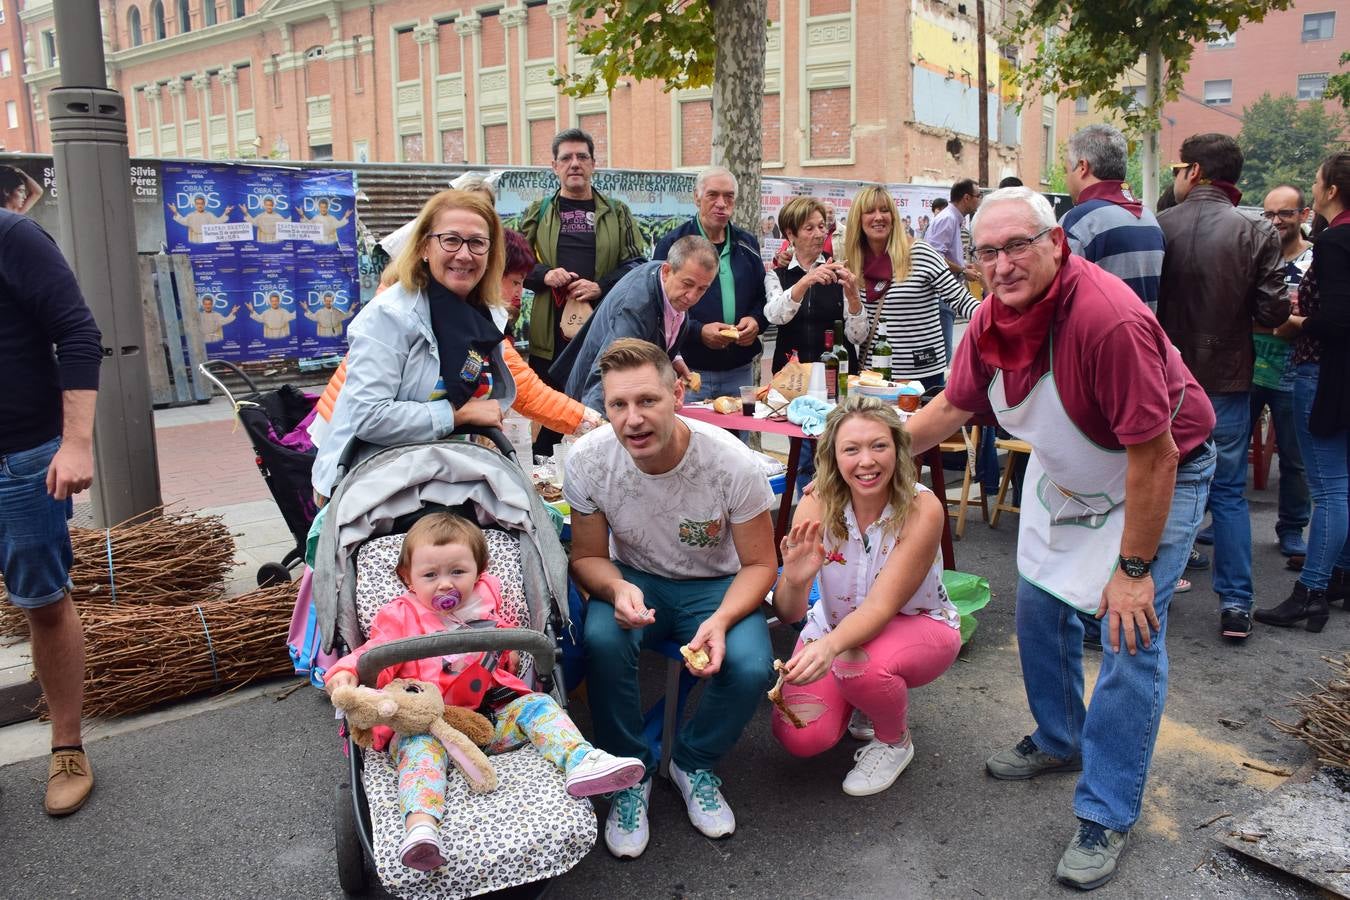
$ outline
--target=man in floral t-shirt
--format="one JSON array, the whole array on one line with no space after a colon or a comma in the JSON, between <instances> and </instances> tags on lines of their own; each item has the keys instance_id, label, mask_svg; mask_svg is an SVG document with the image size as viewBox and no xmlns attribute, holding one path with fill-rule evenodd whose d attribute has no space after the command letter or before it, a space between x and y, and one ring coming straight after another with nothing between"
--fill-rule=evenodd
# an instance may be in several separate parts
<instances>
[{"instance_id":1,"label":"man in floral t-shirt","mask_svg":"<svg viewBox=\"0 0 1350 900\"><path fill-rule=\"evenodd\" d=\"M668 640L686 644L693 657L688 670L709 682L695 714L674 740L671 775L684 798L692 824L713 839L733 833L736 822L712 769L739 737L773 678L771 645L760 607L777 574L770 510L774 496L752 452L724 430L677 416L684 393L664 348L630 337L616 341L599 357L605 412L613 425L585 435L568 454L563 493L572 510L572 575L589 599L584 628L585 655L596 747L644 759L650 775L640 784L615 795L605 827L605 843L616 857L638 857L649 839L647 811L655 762L644 736L637 675L639 650Z\"/></svg>"}]
</instances>

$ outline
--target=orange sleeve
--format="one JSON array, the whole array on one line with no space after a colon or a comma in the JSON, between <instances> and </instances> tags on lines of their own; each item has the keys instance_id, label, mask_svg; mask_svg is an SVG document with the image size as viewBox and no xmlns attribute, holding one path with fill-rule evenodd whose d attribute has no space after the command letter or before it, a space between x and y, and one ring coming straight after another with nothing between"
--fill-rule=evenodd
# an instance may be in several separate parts
<instances>
[{"instance_id":1,"label":"orange sleeve","mask_svg":"<svg viewBox=\"0 0 1350 900\"><path fill-rule=\"evenodd\" d=\"M518 354L511 342L507 341L504 346L504 357L514 381L517 395L515 409L527 418L562 434L572 434L582 421L584 408L581 403L549 387Z\"/></svg>"}]
</instances>

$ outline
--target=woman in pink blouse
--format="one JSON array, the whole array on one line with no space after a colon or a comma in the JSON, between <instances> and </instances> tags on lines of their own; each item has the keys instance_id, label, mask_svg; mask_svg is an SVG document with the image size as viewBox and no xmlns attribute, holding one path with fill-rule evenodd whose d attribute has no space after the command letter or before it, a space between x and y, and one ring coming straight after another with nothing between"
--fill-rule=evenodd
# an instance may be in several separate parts
<instances>
[{"instance_id":1,"label":"woman in pink blouse","mask_svg":"<svg viewBox=\"0 0 1350 900\"><path fill-rule=\"evenodd\" d=\"M785 672L784 704L802 724L792 723L782 710L774 710L773 733L794 756L812 756L835 746L847 731L867 743L855 753L855 765L843 782L844 793L861 797L887 790L915 755L907 721L909 689L931 682L951 665L960 649L959 616L942 586L939 544L945 512L940 501L916 479L909 438L895 410L875 399L853 394L829 415L816 451L816 490L799 503L791 531L782 541L783 571L774 592L774 606L783 622L807 621ZM819 579L819 601L808 610L807 601L813 581Z\"/></svg>"}]
</instances>

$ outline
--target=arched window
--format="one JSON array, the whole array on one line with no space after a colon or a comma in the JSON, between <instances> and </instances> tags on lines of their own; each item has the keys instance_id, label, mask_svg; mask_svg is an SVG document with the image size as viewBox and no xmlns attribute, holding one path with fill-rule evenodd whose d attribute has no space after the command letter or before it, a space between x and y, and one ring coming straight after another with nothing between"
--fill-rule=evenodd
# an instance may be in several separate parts
<instances>
[{"instance_id":1,"label":"arched window","mask_svg":"<svg viewBox=\"0 0 1350 900\"><path fill-rule=\"evenodd\" d=\"M152 0L150 9L151 11L153 38L155 40L163 40L166 36L165 15L162 0Z\"/></svg>"},{"instance_id":2,"label":"arched window","mask_svg":"<svg viewBox=\"0 0 1350 900\"><path fill-rule=\"evenodd\" d=\"M217 24L217 15L216 11L215 0L202 0L202 21L203 27L210 26Z\"/></svg>"},{"instance_id":3,"label":"arched window","mask_svg":"<svg viewBox=\"0 0 1350 900\"><path fill-rule=\"evenodd\" d=\"M191 22L189 0L177 0L177 15L180 35L190 32L191 28Z\"/></svg>"},{"instance_id":4,"label":"arched window","mask_svg":"<svg viewBox=\"0 0 1350 900\"><path fill-rule=\"evenodd\" d=\"M233 19L238 19L243 18L246 14L246 0L232 0Z\"/></svg>"},{"instance_id":5,"label":"arched window","mask_svg":"<svg viewBox=\"0 0 1350 900\"><path fill-rule=\"evenodd\" d=\"M130 46L135 47L141 46L143 37L141 29L141 18L138 6L132 5L128 12L127 26Z\"/></svg>"}]
</instances>

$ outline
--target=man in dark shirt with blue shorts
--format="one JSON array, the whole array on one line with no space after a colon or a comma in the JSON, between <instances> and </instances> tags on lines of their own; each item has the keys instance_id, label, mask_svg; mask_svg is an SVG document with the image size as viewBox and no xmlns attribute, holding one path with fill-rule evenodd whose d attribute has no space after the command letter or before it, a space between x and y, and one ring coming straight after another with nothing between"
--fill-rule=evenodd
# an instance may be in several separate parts
<instances>
[{"instance_id":1,"label":"man in dark shirt with blue shorts","mask_svg":"<svg viewBox=\"0 0 1350 900\"><path fill-rule=\"evenodd\" d=\"M72 272L54 241L37 224L23 216L0 209L0 385L0 423L0 567L11 603L24 611L30 630L32 660L51 714L52 750L44 809L52 816L68 815L82 807L93 786L92 773L81 744L81 706L85 670L82 626L71 597L69 571L73 558L68 528L73 496L89 487L93 476L93 422L102 350L100 333Z\"/></svg>"}]
</instances>

